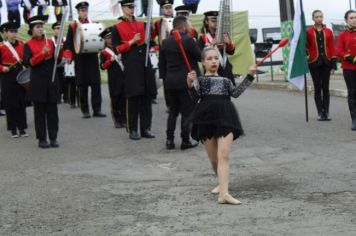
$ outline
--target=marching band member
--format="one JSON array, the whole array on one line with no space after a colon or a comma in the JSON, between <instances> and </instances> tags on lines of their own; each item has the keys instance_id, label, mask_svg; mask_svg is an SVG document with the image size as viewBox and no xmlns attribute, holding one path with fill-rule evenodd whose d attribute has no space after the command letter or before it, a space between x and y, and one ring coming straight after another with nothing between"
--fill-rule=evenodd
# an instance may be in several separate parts
<instances>
[{"instance_id":1,"label":"marching band member","mask_svg":"<svg viewBox=\"0 0 356 236\"><path fill-rule=\"evenodd\" d=\"M28 92L29 98L34 103L34 114L36 137L39 141L39 148L60 147L57 141L58 125L58 112L57 103L59 95L59 90L58 77L52 83L52 78L54 63L54 54L55 46L51 39L44 38L44 29L45 19L41 16L34 16L29 19L29 34L32 38L28 40L24 47L24 64L31 68L30 83ZM47 130L50 141L50 143L47 142Z\"/></svg>"},{"instance_id":2,"label":"marching band member","mask_svg":"<svg viewBox=\"0 0 356 236\"><path fill-rule=\"evenodd\" d=\"M0 75L0 116L0 117L5 116L5 115L2 110L4 109L3 106L2 98L1 97L2 97L1 92L2 94L1 83L1 79L2 79ZM6 41L5 35L6 33L4 31L4 26L7 24L3 24L1 25L0 26L0 43L3 42L4 38Z\"/></svg>"},{"instance_id":3,"label":"marching band member","mask_svg":"<svg viewBox=\"0 0 356 236\"><path fill-rule=\"evenodd\" d=\"M52 0L52 6L54 7L54 11L56 18L57 22L60 22L62 18L63 12L62 7L66 6L68 5L67 0Z\"/></svg>"},{"instance_id":4,"label":"marching band member","mask_svg":"<svg viewBox=\"0 0 356 236\"><path fill-rule=\"evenodd\" d=\"M351 129L356 132L356 11L350 10L345 13L345 20L347 24L347 29L339 34L338 39L338 55L342 60L343 75L345 80L348 92L348 103L352 121Z\"/></svg>"},{"instance_id":5,"label":"marching band member","mask_svg":"<svg viewBox=\"0 0 356 236\"><path fill-rule=\"evenodd\" d=\"M167 128L166 135L167 133L166 148L169 149L175 149L174 138L177 116L181 113L181 136L182 140L181 147L182 150L198 146L198 142L190 140L190 125L187 119L194 107L194 102L188 92L187 84L185 79L183 79L189 71L185 63L184 57L182 55L178 44L175 40L173 35L171 35L166 39L164 40L160 51L159 64L160 77L164 79L167 91L171 101L167 123ZM181 35L183 44L191 64L196 71L199 71L198 63L201 56L200 50L197 44L188 34L190 30L187 18L183 16L177 16L173 22L174 29L179 31Z\"/></svg>"},{"instance_id":6,"label":"marching band member","mask_svg":"<svg viewBox=\"0 0 356 236\"><path fill-rule=\"evenodd\" d=\"M318 114L318 121L327 121L331 120L329 116L329 106L330 102L329 87L330 75L334 73L337 68L336 61L336 52L334 44L334 36L332 30L326 27L323 23L323 13L319 10L315 10L312 14L313 21L315 22L314 26L307 29L307 40L306 49L309 56L309 59L308 59L310 71L313 81L315 94L314 95L315 102Z\"/></svg>"},{"instance_id":7,"label":"marching band member","mask_svg":"<svg viewBox=\"0 0 356 236\"><path fill-rule=\"evenodd\" d=\"M224 44L218 45L216 41L217 23L217 18L220 12L216 11L209 11L204 13L205 18L204 19L202 28L201 32L202 34L199 40L199 44L201 49L211 46L217 46L219 50L220 54L219 56L220 60L220 64L218 72L221 76L229 78L235 85L235 82L233 72L233 67L228 58L226 58L225 67L222 66L224 58L223 59L224 49ZM235 47L233 42L227 33L223 35L223 40L226 46L226 53L229 55L233 55L235 52Z\"/></svg>"},{"instance_id":8,"label":"marching band member","mask_svg":"<svg viewBox=\"0 0 356 236\"><path fill-rule=\"evenodd\" d=\"M241 202L229 194L229 162L231 146L234 140L240 137L244 132L236 109L231 101L231 97L238 97L238 88L232 83L230 79L223 77L218 74L219 60L219 51L213 47L206 47L202 53L202 63L206 71L205 76L201 76L197 78L197 74L194 70L188 74L187 79L188 87L197 93L201 100L194 109L190 118L193 124L192 131L192 136L195 140L203 142L213 169L218 178L219 185L213 189L212 193L219 193L218 203L223 204L232 204L237 205ZM246 76L251 77L256 73L256 66L251 66L249 74Z\"/></svg>"},{"instance_id":9,"label":"marching band member","mask_svg":"<svg viewBox=\"0 0 356 236\"><path fill-rule=\"evenodd\" d=\"M151 35L152 40L154 40L158 35L158 46L154 47L155 50L159 50L159 48L162 44L162 41L167 38L170 34L172 29L173 24L168 23L171 22L169 21L173 22L173 11L172 6L174 2L174 0L164 0L160 2L160 6L161 8L163 13L163 17L157 20L154 24L154 26L152 30ZM165 82L163 81L164 96L168 112L169 112L170 102L169 96L165 87Z\"/></svg>"},{"instance_id":10,"label":"marching band member","mask_svg":"<svg viewBox=\"0 0 356 236\"><path fill-rule=\"evenodd\" d=\"M197 31L191 24L190 19L189 21L190 11L190 7L185 5L180 5L182 6L178 6L175 8L176 14L176 16L183 16L187 17L188 21L188 22L190 25L191 30L188 35L198 40L199 35Z\"/></svg>"},{"instance_id":11,"label":"marching band member","mask_svg":"<svg viewBox=\"0 0 356 236\"><path fill-rule=\"evenodd\" d=\"M140 119L141 138L154 138L155 136L151 133L152 111L152 99L157 95L157 91L153 72L150 61L148 61L148 66L145 67L146 50L145 39L145 27L144 22L136 20L134 13L135 5L133 0L122 0L120 3L122 8L123 16L119 18L119 22L115 24L112 30L112 36L113 46L116 51L121 54L124 66L125 83L125 95L127 99L126 105L127 111L126 110L128 126L129 138L133 140L139 140L140 136L138 132L138 120Z\"/></svg>"},{"instance_id":12,"label":"marching band member","mask_svg":"<svg viewBox=\"0 0 356 236\"><path fill-rule=\"evenodd\" d=\"M126 122L125 113L124 83L124 76L123 72L124 68L121 59L121 55L115 54L112 44L112 31L110 26L104 30L99 36L105 40L105 49L102 50L100 54L100 66L102 70L107 70L108 76L108 81L109 93L111 101L111 109L112 117L114 122L115 128L123 128Z\"/></svg>"},{"instance_id":13,"label":"marching band member","mask_svg":"<svg viewBox=\"0 0 356 236\"><path fill-rule=\"evenodd\" d=\"M73 21L68 30L67 37L65 44L65 49L64 56L68 65L73 59L75 63L75 73L77 85L79 90L79 94L80 106L83 114L83 118L90 118L91 116L89 111L88 96L88 87L91 86L91 99L94 117L106 117L106 115L101 112L102 95L101 94L101 83L99 66L99 62L97 53L76 54L74 48L74 40L72 40L75 32L77 28L78 24L86 24L91 22L88 19L88 12L89 2L84 1L77 4L76 8L78 12L78 21Z\"/></svg>"},{"instance_id":14,"label":"marching band member","mask_svg":"<svg viewBox=\"0 0 356 236\"><path fill-rule=\"evenodd\" d=\"M26 99L25 101L26 92L25 88L18 84L16 78L19 72L23 71L23 64L22 66L24 45L21 41L17 39L17 23L8 23L3 27L6 34L7 41L0 44L0 68L2 88L2 98L5 110L6 110L7 128L11 133L11 138L28 137L26 130L27 129L26 108Z\"/></svg>"}]
</instances>

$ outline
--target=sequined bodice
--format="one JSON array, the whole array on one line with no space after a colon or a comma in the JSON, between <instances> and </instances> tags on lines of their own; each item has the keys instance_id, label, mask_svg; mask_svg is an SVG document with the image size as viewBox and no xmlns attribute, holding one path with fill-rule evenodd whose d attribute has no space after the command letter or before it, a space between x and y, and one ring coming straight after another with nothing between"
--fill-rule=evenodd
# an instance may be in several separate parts
<instances>
[{"instance_id":1,"label":"sequined bodice","mask_svg":"<svg viewBox=\"0 0 356 236\"><path fill-rule=\"evenodd\" d=\"M234 91L236 88L233 84L228 78L217 76L201 76L196 79L193 84L195 89L199 96L219 95L222 96L234 96Z\"/></svg>"}]
</instances>

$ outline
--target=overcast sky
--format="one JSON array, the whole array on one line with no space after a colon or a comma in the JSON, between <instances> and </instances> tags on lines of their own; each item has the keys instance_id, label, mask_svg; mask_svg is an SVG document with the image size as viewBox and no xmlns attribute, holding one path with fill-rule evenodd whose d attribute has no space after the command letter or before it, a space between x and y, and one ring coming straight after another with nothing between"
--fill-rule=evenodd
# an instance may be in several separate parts
<instances>
[{"instance_id":1,"label":"overcast sky","mask_svg":"<svg viewBox=\"0 0 356 236\"><path fill-rule=\"evenodd\" d=\"M327 20L342 20L344 14L349 8L349 0L304 0L303 3L307 21L313 10L318 9L323 11ZM248 10L250 17L256 18L263 17L272 17L279 18L279 0L233 0L233 4L234 10ZM90 0L88 1L91 5L89 12L91 19L107 19L114 18L109 9L110 0ZM199 13L210 10L218 10L219 0L201 0L198 10ZM154 14L158 14L159 8L155 0L154 1ZM6 18L6 5L2 9L2 17ZM182 0L175 0L175 6L182 4ZM82 0L72 0L73 6ZM352 0L352 8L355 8L355 0ZM6 0L1 1L5 4ZM3 19L2 22L3 22L7 19Z\"/></svg>"}]
</instances>

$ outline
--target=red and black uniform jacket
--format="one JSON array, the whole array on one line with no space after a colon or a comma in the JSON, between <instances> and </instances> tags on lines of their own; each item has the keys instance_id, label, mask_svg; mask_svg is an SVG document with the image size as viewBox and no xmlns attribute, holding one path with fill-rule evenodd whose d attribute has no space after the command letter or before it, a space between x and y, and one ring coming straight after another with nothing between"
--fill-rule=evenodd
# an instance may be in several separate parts
<instances>
[{"instance_id":1,"label":"red and black uniform jacket","mask_svg":"<svg viewBox=\"0 0 356 236\"><path fill-rule=\"evenodd\" d=\"M100 56L100 66L102 70L107 70L108 75L108 79L109 93L111 98L115 97L116 96L123 96L124 92L124 76L123 71L116 60L112 61L112 54L110 53L105 49L101 51ZM109 49L113 51L112 47Z\"/></svg>"},{"instance_id":2,"label":"red and black uniform jacket","mask_svg":"<svg viewBox=\"0 0 356 236\"><path fill-rule=\"evenodd\" d=\"M148 67L145 67L146 50L145 37L145 25L143 21L138 21L134 18L130 23L125 17L120 17L118 22L112 28L112 40L114 51L122 54L122 59L124 67L125 81L125 96L130 97L148 95L156 96L157 92L154 76L150 61ZM128 42L133 38L136 33L140 33L141 39L131 46Z\"/></svg>"},{"instance_id":3,"label":"red and black uniform jacket","mask_svg":"<svg viewBox=\"0 0 356 236\"><path fill-rule=\"evenodd\" d=\"M10 50L8 46L3 43L0 43L0 72L2 88L2 101L5 109L15 109L22 108L26 106L25 101L25 96L26 92L24 88L17 83L16 78L19 72L21 72L23 68L22 62L23 58L23 53L24 45L20 40L16 40L15 43L11 44L12 46L19 56L20 62L19 62ZM11 69L5 73L3 70L5 66Z\"/></svg>"},{"instance_id":4,"label":"red and black uniform jacket","mask_svg":"<svg viewBox=\"0 0 356 236\"><path fill-rule=\"evenodd\" d=\"M77 85L85 85L100 84L101 82L100 78L99 61L97 53L88 53L76 54L74 44L74 35L76 31L78 25L77 21L73 21L68 29L68 33L67 33L63 56L67 59L74 60L75 62L75 77ZM91 23L87 20L80 20L79 22L82 24L86 24Z\"/></svg>"},{"instance_id":5,"label":"red and black uniform jacket","mask_svg":"<svg viewBox=\"0 0 356 236\"><path fill-rule=\"evenodd\" d=\"M342 61L342 68L346 70L356 70L356 29L348 29L343 32L341 32L338 36L338 55Z\"/></svg>"},{"instance_id":6,"label":"red and black uniform jacket","mask_svg":"<svg viewBox=\"0 0 356 236\"><path fill-rule=\"evenodd\" d=\"M55 47L53 41L49 39L39 38L40 39L32 38L25 44L24 49L24 63L26 66L31 68L30 80L30 84L28 92L29 97L31 101L38 102L48 102L57 103L59 94L58 78L56 77L54 82L52 82L52 77L54 65L54 53ZM46 44L50 47L49 52L45 53L41 53Z\"/></svg>"},{"instance_id":7,"label":"red and black uniform jacket","mask_svg":"<svg viewBox=\"0 0 356 236\"><path fill-rule=\"evenodd\" d=\"M328 64L334 69L336 69L336 53L334 41L334 36L332 30L324 26L320 34L320 39L319 35L315 25L307 29L307 40L306 47L307 53L309 57L308 62L311 66L315 64L321 64L323 60Z\"/></svg>"}]
</instances>

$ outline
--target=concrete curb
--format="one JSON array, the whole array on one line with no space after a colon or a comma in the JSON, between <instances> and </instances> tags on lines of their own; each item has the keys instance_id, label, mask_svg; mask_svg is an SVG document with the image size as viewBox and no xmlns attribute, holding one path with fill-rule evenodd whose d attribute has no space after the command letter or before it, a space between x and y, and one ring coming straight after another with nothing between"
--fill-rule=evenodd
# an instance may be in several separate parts
<instances>
[{"instance_id":1,"label":"concrete curb","mask_svg":"<svg viewBox=\"0 0 356 236\"><path fill-rule=\"evenodd\" d=\"M304 93L304 91L300 91L291 84L287 82L255 82L250 86L253 88L260 89L275 90L290 91L295 92ZM347 91L343 89L338 89L330 88L330 96L341 97L346 98L347 96ZM314 90L312 86L308 86L308 92L312 95Z\"/></svg>"}]
</instances>

